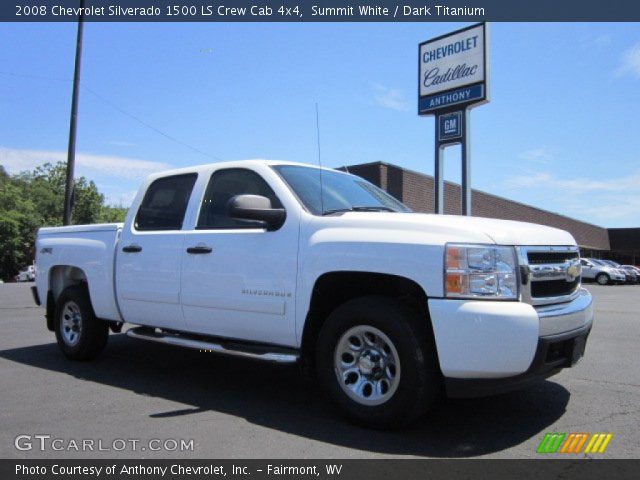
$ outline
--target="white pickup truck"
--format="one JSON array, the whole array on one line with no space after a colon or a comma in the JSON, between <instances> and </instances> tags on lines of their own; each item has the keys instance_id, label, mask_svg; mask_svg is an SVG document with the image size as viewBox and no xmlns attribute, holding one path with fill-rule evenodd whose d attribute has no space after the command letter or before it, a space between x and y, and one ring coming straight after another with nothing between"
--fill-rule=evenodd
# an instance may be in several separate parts
<instances>
[{"instance_id":1,"label":"white pickup truck","mask_svg":"<svg viewBox=\"0 0 640 480\"><path fill-rule=\"evenodd\" d=\"M360 423L383 428L409 423L430 408L441 393L453 396L483 395L519 387L574 365L583 354L593 319L592 295L581 287L579 250L570 233L541 225L481 218L411 213L404 205L374 185L348 173L296 163L264 161L239 161L192 167L151 175L140 189L123 224L81 225L38 230L35 301L46 306L47 327L55 332L60 349L69 359L94 359L106 346L109 330L119 332L124 323L135 325L126 332L129 337L275 362L299 362L344 412Z\"/></svg>"}]
</instances>

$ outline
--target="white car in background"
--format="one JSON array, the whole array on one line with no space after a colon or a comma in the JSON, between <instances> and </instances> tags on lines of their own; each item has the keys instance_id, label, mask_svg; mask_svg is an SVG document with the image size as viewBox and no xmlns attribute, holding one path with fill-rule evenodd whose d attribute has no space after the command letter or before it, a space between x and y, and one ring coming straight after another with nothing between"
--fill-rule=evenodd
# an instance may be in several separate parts
<instances>
[{"instance_id":1,"label":"white car in background","mask_svg":"<svg viewBox=\"0 0 640 480\"><path fill-rule=\"evenodd\" d=\"M18 273L15 278L17 282L31 282L35 281L36 274L34 265L30 265L25 268Z\"/></svg>"},{"instance_id":2,"label":"white car in background","mask_svg":"<svg viewBox=\"0 0 640 480\"><path fill-rule=\"evenodd\" d=\"M582 271L581 275L583 280L592 280L601 285L605 285L613 283L625 283L626 279L626 275L622 272L608 265L600 260L589 258L581 258L581 265Z\"/></svg>"}]
</instances>

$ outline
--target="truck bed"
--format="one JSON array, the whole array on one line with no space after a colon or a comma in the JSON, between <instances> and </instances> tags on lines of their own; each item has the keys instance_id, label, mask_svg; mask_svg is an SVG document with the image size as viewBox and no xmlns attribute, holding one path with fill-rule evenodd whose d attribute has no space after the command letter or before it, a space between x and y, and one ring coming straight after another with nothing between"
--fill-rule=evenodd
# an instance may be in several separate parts
<instances>
[{"instance_id":1,"label":"truck bed","mask_svg":"<svg viewBox=\"0 0 640 480\"><path fill-rule=\"evenodd\" d=\"M59 227L46 227L38 230L36 241L36 284L40 299L46 299L51 284L61 285L60 279L83 277L88 285L92 303L97 317L105 319L119 321L120 319L115 296L114 269L115 253L123 223L104 224L78 225ZM55 299L61 291L52 291Z\"/></svg>"}]
</instances>

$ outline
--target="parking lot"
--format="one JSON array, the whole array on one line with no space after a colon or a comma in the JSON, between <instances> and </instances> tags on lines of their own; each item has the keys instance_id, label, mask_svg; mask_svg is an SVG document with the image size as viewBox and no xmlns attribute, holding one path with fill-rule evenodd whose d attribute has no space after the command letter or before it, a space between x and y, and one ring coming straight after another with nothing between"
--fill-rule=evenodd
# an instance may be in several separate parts
<instances>
[{"instance_id":1,"label":"parking lot","mask_svg":"<svg viewBox=\"0 0 640 480\"><path fill-rule=\"evenodd\" d=\"M588 286L596 301L596 320L583 362L538 385L525 390L488 398L446 402L409 430L390 432L372 431L349 425L334 413L313 383L299 375L296 368L271 365L132 340L121 334L111 335L107 349L95 363L77 363L66 360L58 350L53 333L44 326L43 309L33 306L28 284L0 284L0 458L107 458L122 457L145 458L173 457L186 458L296 458L469 457L532 458L545 432L610 432L614 435L605 454L606 458L631 458L640 456L640 348L640 286ZM50 435L63 450L39 449L35 440L31 450L18 450L14 444L18 435ZM193 451L155 451L142 447L151 439L193 439ZM103 448L118 446L117 450L84 453L69 447L69 441L100 440ZM138 449L131 448L131 442L120 452L118 440L139 439Z\"/></svg>"}]
</instances>

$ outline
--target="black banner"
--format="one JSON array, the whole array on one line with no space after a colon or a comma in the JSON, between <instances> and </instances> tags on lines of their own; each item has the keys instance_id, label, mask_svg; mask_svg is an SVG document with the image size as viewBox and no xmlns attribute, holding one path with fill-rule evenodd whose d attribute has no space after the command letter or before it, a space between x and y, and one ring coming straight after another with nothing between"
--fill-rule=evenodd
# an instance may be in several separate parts
<instances>
[{"instance_id":1,"label":"black banner","mask_svg":"<svg viewBox=\"0 0 640 480\"><path fill-rule=\"evenodd\" d=\"M87 460L0 460L0 476L3 480L98 479L118 480L149 479L196 480L200 479L229 478L235 479L243 477L253 480L263 480L276 478L362 480L420 479L424 480L489 479L493 480L510 479L524 480L531 479L612 479L621 480L637 478L639 460L594 460L587 458L560 460L541 459L534 460L316 460Z\"/></svg>"},{"instance_id":2,"label":"black banner","mask_svg":"<svg viewBox=\"0 0 640 480\"><path fill-rule=\"evenodd\" d=\"M83 11L85 21L94 22L325 22L444 22L517 21L640 21L640 2L636 0L614 0L606 2L601 0L407 0L401 2L389 0L354 0L350 1L324 0L299 1L293 0L215 0L85 0ZM80 0L4 0L0 5L0 21L21 22L77 22L80 12Z\"/></svg>"}]
</instances>

